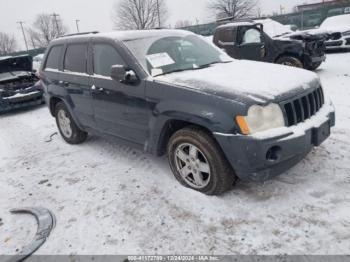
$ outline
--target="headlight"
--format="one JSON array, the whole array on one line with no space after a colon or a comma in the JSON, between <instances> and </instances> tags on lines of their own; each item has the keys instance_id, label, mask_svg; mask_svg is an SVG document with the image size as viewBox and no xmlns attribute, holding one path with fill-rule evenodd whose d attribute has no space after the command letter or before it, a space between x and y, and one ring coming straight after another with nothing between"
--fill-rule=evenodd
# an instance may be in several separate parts
<instances>
[{"instance_id":1,"label":"headlight","mask_svg":"<svg viewBox=\"0 0 350 262\"><path fill-rule=\"evenodd\" d=\"M249 108L247 116L236 116L236 120L243 134L247 135L271 129L285 126L285 122L284 120L283 113L279 105L275 104L270 104L264 107L258 105L254 105Z\"/></svg>"}]
</instances>

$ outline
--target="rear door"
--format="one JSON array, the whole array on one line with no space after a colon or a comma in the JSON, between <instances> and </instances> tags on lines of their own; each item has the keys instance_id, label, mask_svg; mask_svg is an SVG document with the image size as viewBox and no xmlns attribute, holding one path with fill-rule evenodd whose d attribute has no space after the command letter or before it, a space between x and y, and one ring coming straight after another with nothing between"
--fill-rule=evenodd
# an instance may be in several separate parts
<instances>
[{"instance_id":1,"label":"rear door","mask_svg":"<svg viewBox=\"0 0 350 262\"><path fill-rule=\"evenodd\" d=\"M224 49L227 54L232 57L240 60L239 45L237 42L237 27L227 27L229 28L224 28L219 31L215 37L214 41L218 47Z\"/></svg>"},{"instance_id":2,"label":"rear door","mask_svg":"<svg viewBox=\"0 0 350 262\"><path fill-rule=\"evenodd\" d=\"M111 79L111 67L114 65L121 65L128 66L125 60L121 57L120 52L114 45L108 42L100 42L96 40L92 45L93 69L93 73L92 77L93 81L93 103L95 111L95 118L99 131L106 134L115 136L133 143L141 145L145 143L147 136L149 113L145 99L144 90L144 80L135 85L124 84Z\"/></svg>"},{"instance_id":3,"label":"rear door","mask_svg":"<svg viewBox=\"0 0 350 262\"><path fill-rule=\"evenodd\" d=\"M44 88L47 90L45 91L51 94L56 93L56 91L59 87L59 78L60 76L59 71L61 64L63 54L64 50L63 45L57 45L51 47L48 53L45 63L41 72L41 76Z\"/></svg>"},{"instance_id":4,"label":"rear door","mask_svg":"<svg viewBox=\"0 0 350 262\"><path fill-rule=\"evenodd\" d=\"M59 84L67 90L68 99L67 103L70 103L75 115L83 126L93 128L95 127L94 115L92 102L91 89L92 84L91 82L91 78L88 74L87 68L88 48L88 43L74 43L66 45L66 47L63 65L63 71L61 75Z\"/></svg>"}]
</instances>

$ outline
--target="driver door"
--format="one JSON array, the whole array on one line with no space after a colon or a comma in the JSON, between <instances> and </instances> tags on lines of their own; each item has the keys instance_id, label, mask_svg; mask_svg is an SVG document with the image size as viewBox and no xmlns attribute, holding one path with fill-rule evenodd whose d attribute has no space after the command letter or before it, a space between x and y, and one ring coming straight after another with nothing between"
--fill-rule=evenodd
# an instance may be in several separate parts
<instances>
[{"instance_id":1,"label":"driver door","mask_svg":"<svg viewBox=\"0 0 350 262\"><path fill-rule=\"evenodd\" d=\"M260 30L256 27L241 27L239 33L239 40L240 44L239 47L240 59L252 60L257 61L264 61L266 56L266 51L265 47L264 38L261 30Z\"/></svg>"},{"instance_id":2,"label":"driver door","mask_svg":"<svg viewBox=\"0 0 350 262\"><path fill-rule=\"evenodd\" d=\"M141 145L146 141L149 115L147 108L147 104L144 97L144 82L142 81L136 85L131 85L118 82L111 78L111 67L114 65L122 65L126 66L126 64L116 48L112 44L106 43L92 43L93 70L92 81L92 93L95 119L99 132L107 135L111 135L124 140Z\"/></svg>"}]
</instances>

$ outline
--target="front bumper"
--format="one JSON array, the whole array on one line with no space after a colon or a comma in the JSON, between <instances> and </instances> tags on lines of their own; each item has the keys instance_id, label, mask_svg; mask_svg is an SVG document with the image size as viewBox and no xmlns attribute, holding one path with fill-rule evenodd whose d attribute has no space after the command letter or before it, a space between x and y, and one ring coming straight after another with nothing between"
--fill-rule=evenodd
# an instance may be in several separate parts
<instances>
[{"instance_id":1,"label":"front bumper","mask_svg":"<svg viewBox=\"0 0 350 262\"><path fill-rule=\"evenodd\" d=\"M43 95L43 91L34 87L29 89L24 93L19 93L15 95L8 97L4 97L0 96L0 113L10 111L15 109L28 107L42 104L44 101Z\"/></svg>"},{"instance_id":2,"label":"front bumper","mask_svg":"<svg viewBox=\"0 0 350 262\"><path fill-rule=\"evenodd\" d=\"M311 57L310 60L311 63L315 63L324 62L326 61L326 56L324 55L321 56Z\"/></svg>"},{"instance_id":3,"label":"front bumper","mask_svg":"<svg viewBox=\"0 0 350 262\"><path fill-rule=\"evenodd\" d=\"M287 127L267 131L251 136L214 133L216 139L225 153L226 157L235 171L238 177L242 180L265 181L288 170L302 160L314 147L319 145L330 136L330 127L335 126L335 112L332 104L325 104L322 108L316 115L299 125L287 128Z\"/></svg>"},{"instance_id":4,"label":"front bumper","mask_svg":"<svg viewBox=\"0 0 350 262\"><path fill-rule=\"evenodd\" d=\"M337 40L332 40L325 42L326 48L327 50L340 49L350 49L350 36L345 36L347 37L342 37L341 39Z\"/></svg>"}]
</instances>

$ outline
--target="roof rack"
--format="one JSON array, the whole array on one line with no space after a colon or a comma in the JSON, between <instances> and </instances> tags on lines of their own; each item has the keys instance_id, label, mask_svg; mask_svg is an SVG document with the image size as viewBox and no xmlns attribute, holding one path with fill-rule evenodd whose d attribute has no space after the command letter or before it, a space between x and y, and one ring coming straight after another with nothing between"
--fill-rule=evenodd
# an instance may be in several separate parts
<instances>
[{"instance_id":1,"label":"roof rack","mask_svg":"<svg viewBox=\"0 0 350 262\"><path fill-rule=\"evenodd\" d=\"M219 20L218 18L217 23L221 24L220 23L224 24L222 23L235 22L249 22L254 23L254 20L250 18L240 19L236 19L233 17L228 17L220 19Z\"/></svg>"},{"instance_id":2,"label":"roof rack","mask_svg":"<svg viewBox=\"0 0 350 262\"><path fill-rule=\"evenodd\" d=\"M90 32L84 32L72 34L68 34L66 35L60 36L60 38L64 37L77 36L91 34L96 34L100 32L98 31L92 31Z\"/></svg>"}]
</instances>

